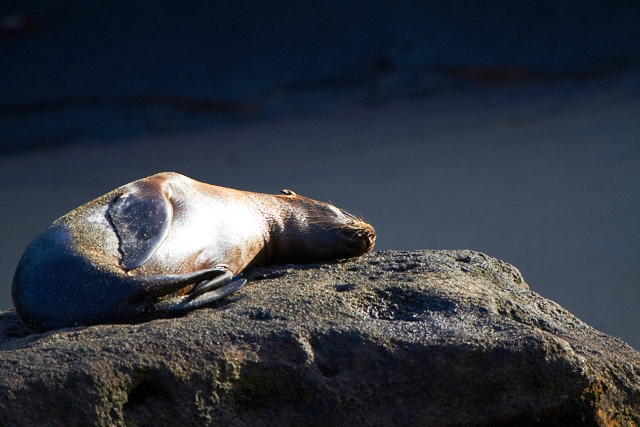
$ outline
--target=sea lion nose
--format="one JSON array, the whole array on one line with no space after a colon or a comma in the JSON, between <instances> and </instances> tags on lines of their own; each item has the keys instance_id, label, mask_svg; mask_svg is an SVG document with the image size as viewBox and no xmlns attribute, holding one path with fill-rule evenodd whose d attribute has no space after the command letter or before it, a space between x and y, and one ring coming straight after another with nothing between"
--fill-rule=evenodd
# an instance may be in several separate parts
<instances>
[{"instance_id":1,"label":"sea lion nose","mask_svg":"<svg viewBox=\"0 0 640 427\"><path fill-rule=\"evenodd\" d=\"M374 246L376 237L375 234L375 232L367 231L365 234L365 238L367 250L371 249Z\"/></svg>"},{"instance_id":2,"label":"sea lion nose","mask_svg":"<svg viewBox=\"0 0 640 427\"><path fill-rule=\"evenodd\" d=\"M368 251L374 246L376 237L375 232L373 229L366 228L358 232L356 235L362 249L362 254Z\"/></svg>"}]
</instances>

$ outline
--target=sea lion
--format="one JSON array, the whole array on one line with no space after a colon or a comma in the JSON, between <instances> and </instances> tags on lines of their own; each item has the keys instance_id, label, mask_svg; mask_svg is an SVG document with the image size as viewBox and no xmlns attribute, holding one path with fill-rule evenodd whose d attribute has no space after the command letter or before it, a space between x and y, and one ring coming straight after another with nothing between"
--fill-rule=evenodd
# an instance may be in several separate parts
<instances>
[{"instance_id":1,"label":"sea lion","mask_svg":"<svg viewBox=\"0 0 640 427\"><path fill-rule=\"evenodd\" d=\"M176 316L206 305L239 290L247 281L236 276L247 267L268 264L323 262L359 256L372 249L376 236L372 225L332 205L300 196L289 190L283 190L281 196L242 191L206 184L176 173L160 173L122 186L62 216L30 243L17 266L12 285L12 299L18 315L29 328L37 332L73 326L109 323L131 323L162 317Z\"/></svg>"}]
</instances>

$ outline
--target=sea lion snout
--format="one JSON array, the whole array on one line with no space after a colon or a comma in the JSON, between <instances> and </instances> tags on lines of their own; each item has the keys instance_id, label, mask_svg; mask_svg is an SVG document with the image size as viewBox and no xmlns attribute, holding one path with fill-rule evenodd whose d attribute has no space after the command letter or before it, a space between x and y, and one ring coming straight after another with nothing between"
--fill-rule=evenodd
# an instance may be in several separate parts
<instances>
[{"instance_id":1,"label":"sea lion snout","mask_svg":"<svg viewBox=\"0 0 640 427\"><path fill-rule=\"evenodd\" d=\"M330 205L341 214L339 215L345 223L335 229L343 236L344 240L343 245L351 249L349 257L361 255L371 250L375 244L376 238L376 234L374 228L362 219L340 208Z\"/></svg>"},{"instance_id":2,"label":"sea lion snout","mask_svg":"<svg viewBox=\"0 0 640 427\"><path fill-rule=\"evenodd\" d=\"M359 230L355 234L355 238L358 243L360 247L360 255L372 250L375 244L376 238L376 234L374 228L370 225L364 222L360 222L358 225Z\"/></svg>"},{"instance_id":3,"label":"sea lion snout","mask_svg":"<svg viewBox=\"0 0 640 427\"><path fill-rule=\"evenodd\" d=\"M355 219L355 220L339 230L344 237L345 241L344 246L351 249L346 251L348 254L345 258L362 255L371 250L375 246L376 235L375 231L371 225L359 219Z\"/></svg>"}]
</instances>

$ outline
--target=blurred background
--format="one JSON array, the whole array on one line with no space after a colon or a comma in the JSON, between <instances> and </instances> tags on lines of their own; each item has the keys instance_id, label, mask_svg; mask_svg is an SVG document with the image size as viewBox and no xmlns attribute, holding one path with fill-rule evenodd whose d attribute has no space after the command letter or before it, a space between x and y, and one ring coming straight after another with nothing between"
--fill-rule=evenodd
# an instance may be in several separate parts
<instances>
[{"instance_id":1,"label":"blurred background","mask_svg":"<svg viewBox=\"0 0 640 427\"><path fill-rule=\"evenodd\" d=\"M0 3L0 307L11 310L10 288L13 272L27 244L60 215L123 184L160 171L177 171L204 182L246 190L274 193L284 187L364 216L378 231L377 249L475 249L517 266L532 290L561 304L590 325L640 348L640 2L629 0L511 2L458 0L436 1L216 1L7 1Z\"/></svg>"}]
</instances>

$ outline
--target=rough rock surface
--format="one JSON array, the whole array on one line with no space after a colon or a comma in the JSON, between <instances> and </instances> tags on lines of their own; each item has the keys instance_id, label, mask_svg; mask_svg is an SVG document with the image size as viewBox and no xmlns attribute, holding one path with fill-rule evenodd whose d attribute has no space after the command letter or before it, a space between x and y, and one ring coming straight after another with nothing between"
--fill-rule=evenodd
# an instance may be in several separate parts
<instances>
[{"instance_id":1,"label":"rough rock surface","mask_svg":"<svg viewBox=\"0 0 640 427\"><path fill-rule=\"evenodd\" d=\"M181 318L158 320L140 324L81 327L29 335L13 311L0 313L0 426L36 425L50 426L125 425L129 426L198 425L255 426L279 425L404 426L415 425L472 426L640 426L640 353L619 340L596 331L556 304L530 291L516 267L473 251L386 251L338 264L277 266L247 272L249 283L235 296Z\"/></svg>"}]
</instances>

